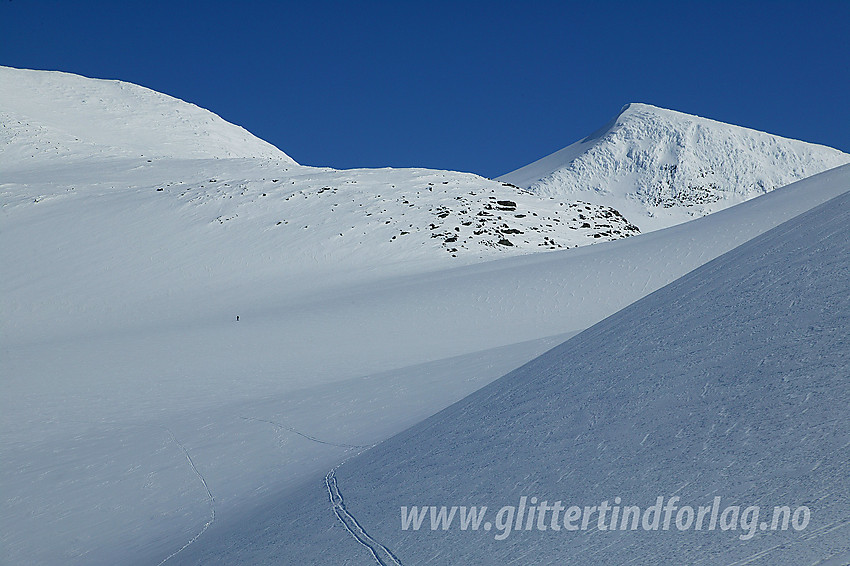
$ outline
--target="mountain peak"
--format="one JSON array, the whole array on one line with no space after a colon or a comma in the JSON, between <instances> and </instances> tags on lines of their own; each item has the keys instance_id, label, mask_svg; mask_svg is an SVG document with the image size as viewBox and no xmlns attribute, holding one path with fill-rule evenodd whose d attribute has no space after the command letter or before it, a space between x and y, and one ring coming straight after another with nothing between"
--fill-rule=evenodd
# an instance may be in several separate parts
<instances>
[{"instance_id":1,"label":"mountain peak","mask_svg":"<svg viewBox=\"0 0 850 566\"><path fill-rule=\"evenodd\" d=\"M582 140L504 176L499 179L541 195L579 199L615 207L643 231L666 227L719 210L820 172L850 162L850 156L832 148L794 140L642 103L628 103L607 124Z\"/></svg>"},{"instance_id":2,"label":"mountain peak","mask_svg":"<svg viewBox=\"0 0 850 566\"><path fill-rule=\"evenodd\" d=\"M0 134L0 165L7 167L24 165L30 160L75 160L108 157L140 157L207 158L258 157L275 159L291 164L296 163L279 149L209 111L178 99L134 84L121 81L93 79L65 72L28 70L0 66L0 120L5 126Z\"/></svg>"},{"instance_id":3,"label":"mountain peak","mask_svg":"<svg viewBox=\"0 0 850 566\"><path fill-rule=\"evenodd\" d=\"M624 106L614 118L586 138L497 179L541 195L577 199L615 207L644 232L666 227L717 211L801 179L850 162L850 156L832 148L789 139L639 102L632 102Z\"/></svg>"},{"instance_id":4,"label":"mountain peak","mask_svg":"<svg viewBox=\"0 0 850 566\"><path fill-rule=\"evenodd\" d=\"M628 113L647 112L661 113L664 112L673 112L673 111L649 104L640 102L630 102L632 103L627 103L622 107L618 116Z\"/></svg>"},{"instance_id":5,"label":"mountain peak","mask_svg":"<svg viewBox=\"0 0 850 566\"><path fill-rule=\"evenodd\" d=\"M621 109L619 113L601 127L588 136L582 139L580 143L587 143L602 138L604 135L627 119L641 119L642 116L653 115L662 115L666 113L681 114L674 111L669 110L643 103L627 103Z\"/></svg>"}]
</instances>

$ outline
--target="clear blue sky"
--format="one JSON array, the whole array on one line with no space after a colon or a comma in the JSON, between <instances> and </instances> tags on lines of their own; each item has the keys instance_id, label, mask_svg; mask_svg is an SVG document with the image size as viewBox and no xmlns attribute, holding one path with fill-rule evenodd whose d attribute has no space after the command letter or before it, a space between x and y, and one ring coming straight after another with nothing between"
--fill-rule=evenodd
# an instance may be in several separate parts
<instances>
[{"instance_id":1,"label":"clear blue sky","mask_svg":"<svg viewBox=\"0 0 850 566\"><path fill-rule=\"evenodd\" d=\"M339 167L418 166L471 171L493 178L554 151L600 128L627 102L644 102L850 151L850 0L819 2L469 2L461 1L328 2L305 0L289 2L71 1L0 0L0 65L58 70L137 83L203 106L280 147L302 164Z\"/></svg>"}]
</instances>

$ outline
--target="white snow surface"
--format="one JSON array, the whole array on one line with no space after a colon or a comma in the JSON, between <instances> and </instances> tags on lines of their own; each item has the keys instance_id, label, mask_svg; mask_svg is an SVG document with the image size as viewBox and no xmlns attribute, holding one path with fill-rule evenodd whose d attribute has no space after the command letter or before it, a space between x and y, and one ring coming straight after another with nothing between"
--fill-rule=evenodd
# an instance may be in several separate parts
<instances>
[{"instance_id":1,"label":"white snow surface","mask_svg":"<svg viewBox=\"0 0 850 566\"><path fill-rule=\"evenodd\" d=\"M161 93L123 81L92 79L69 73L0 67L0 171L27 163L43 164L47 160L82 160L121 156L126 157L218 158L237 157L271 158L292 164L296 163L279 149L207 110Z\"/></svg>"},{"instance_id":2,"label":"white snow surface","mask_svg":"<svg viewBox=\"0 0 850 566\"><path fill-rule=\"evenodd\" d=\"M184 554L180 563L197 564L238 559L246 563L357 564L411 565L416 564L762 564L767 565L846 564L850 556L850 404L848 332L850 325L850 186L845 172L843 194L757 237L633 304L427 420L332 469L324 483L316 481ZM751 532L735 519L734 528L713 527L679 529L671 518L668 529L644 530L598 528L598 511L584 530L552 530L552 512L542 521L509 518L514 531L501 541L505 528L461 528L458 512L450 529L430 529L430 515L420 529L401 529L401 506L488 506L487 522L498 526L497 512L504 505L518 506L523 495L532 503L562 501L562 508L609 505L605 526L612 524L612 507L638 505L644 511L661 498L680 497L671 517L679 521L678 508L708 506L720 496L719 508L761 506ZM774 506L808 507L811 519L804 529L769 530Z\"/></svg>"},{"instance_id":3,"label":"white snow surface","mask_svg":"<svg viewBox=\"0 0 850 566\"><path fill-rule=\"evenodd\" d=\"M640 103L633 103L625 106L617 116L595 133L554 153L499 178L538 194L564 199L578 199L614 207L644 232L672 225L711 213L828 169L850 162L850 155L828 147L785 138L758 131Z\"/></svg>"},{"instance_id":4,"label":"white snow surface","mask_svg":"<svg viewBox=\"0 0 850 566\"><path fill-rule=\"evenodd\" d=\"M850 167L837 168L693 222L633 237L629 222L606 205L538 195L470 174L420 169L335 170L300 166L269 145L195 107L126 83L85 79L73 75L0 69L0 100L6 144L0 157L0 463L0 564L173 564L199 555L208 543L312 482L324 489L324 474L346 458L413 425L631 303L744 242L846 191ZM363 547L343 538L352 548L351 560L361 560ZM98 111L80 110L84 99L97 104ZM23 89L42 103L27 107ZM326 550L305 550L306 560ZM139 136L119 135L127 126Z\"/></svg>"},{"instance_id":5,"label":"white snow surface","mask_svg":"<svg viewBox=\"0 0 850 566\"><path fill-rule=\"evenodd\" d=\"M276 501L312 477L318 478L360 446L369 446L413 424L537 355L564 337L590 325L752 237L846 190L850 180L850 167L842 167L687 224L615 242L454 267L412 262L354 270L355 254L337 272L325 265L290 274L291 265L253 236L208 219L191 228L195 208L176 204L149 188L124 194L34 203L4 210L2 246L3 376L0 400L2 478L2 545L5 562L39 564L157 563L189 542L213 519L214 532L226 532L269 501Z\"/></svg>"}]
</instances>

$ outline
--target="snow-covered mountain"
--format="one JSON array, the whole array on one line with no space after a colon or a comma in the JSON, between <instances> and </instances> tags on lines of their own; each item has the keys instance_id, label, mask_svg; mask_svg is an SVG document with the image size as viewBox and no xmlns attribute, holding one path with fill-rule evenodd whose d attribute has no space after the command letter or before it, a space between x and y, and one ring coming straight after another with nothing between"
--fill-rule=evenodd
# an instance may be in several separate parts
<instances>
[{"instance_id":1,"label":"snow-covered mountain","mask_svg":"<svg viewBox=\"0 0 850 566\"><path fill-rule=\"evenodd\" d=\"M91 79L65 73L22 70L0 67L0 166L4 171L4 203L23 205L107 190L116 195L127 188L157 191L176 206L199 206L199 216L238 226L275 246L309 258L307 264L357 256L359 266L367 256L381 263L459 258L466 262L498 256L567 248L623 238L639 231L612 207L540 196L472 174L416 169L338 170L300 166L280 150L203 109L141 87L122 82ZM51 169L50 184L33 187L29 182ZM103 174L92 178L91 169L98 168Z\"/></svg>"},{"instance_id":2,"label":"snow-covered mountain","mask_svg":"<svg viewBox=\"0 0 850 566\"><path fill-rule=\"evenodd\" d=\"M99 207L63 207L59 201L6 216L0 254L2 291L4 380L0 381L1 486L16 497L0 502L0 533L7 562L83 564L156 563L193 542L168 564L203 556L200 563L258 563L256 551L272 560L287 553L278 545L305 538L282 529L266 532L277 542L260 541L236 527L265 524L260 520L277 509L296 509L280 502L311 485L321 507L325 502L323 478L328 470L355 452L401 431L558 343L560 336L588 326L741 243L847 190L850 168L844 166L687 224L616 242L450 268L436 266L402 275L392 266L352 282L346 266L317 278L291 278L285 266L263 270L273 249L212 231L217 222L187 230L165 201L144 200L157 192L140 191L130 207L118 199L100 199ZM353 544L326 505L328 535L342 545ZM320 563L330 550L301 546L299 561ZM351 546L351 560L368 563L358 546Z\"/></svg>"},{"instance_id":3,"label":"snow-covered mountain","mask_svg":"<svg viewBox=\"0 0 850 566\"><path fill-rule=\"evenodd\" d=\"M216 539L187 551L183 564L201 564L238 558L250 563L293 562L316 564L673 564L846 564L850 558L850 442L848 321L850 314L850 167L839 176L819 180L843 186L843 194L759 236L637 302L436 415L329 471L324 480L315 480ZM413 506L422 511L420 522L409 517ZM469 520L469 507L475 505L479 520ZM321 549L321 554L303 555L303 548Z\"/></svg>"},{"instance_id":4,"label":"snow-covered mountain","mask_svg":"<svg viewBox=\"0 0 850 566\"><path fill-rule=\"evenodd\" d=\"M538 194L569 200L579 199L594 203L604 203L617 209L644 232L668 226L719 210L828 169L850 162L850 156L835 149L785 138L653 106L635 103L626 105L616 117L593 134L552 154L499 178Z\"/></svg>"},{"instance_id":5,"label":"snow-covered mountain","mask_svg":"<svg viewBox=\"0 0 850 566\"><path fill-rule=\"evenodd\" d=\"M29 165L42 166L49 160L101 159L106 157L195 158L259 157L275 159L288 164L296 163L279 149L209 111L158 92L126 82L92 79L69 73L28 70L0 66L0 169L5 170Z\"/></svg>"},{"instance_id":6,"label":"snow-covered mountain","mask_svg":"<svg viewBox=\"0 0 850 566\"><path fill-rule=\"evenodd\" d=\"M237 525L259 524L263 512L311 483L323 489L326 472L356 452L404 430L613 313L723 253L847 190L850 168L838 168L689 223L625 239L636 231L614 207L537 194L471 174L420 169L339 170L300 166L273 147L195 107L135 86L56 73L0 69L3 153L0 157L0 360L0 493L0 562L36 564L174 564L204 555L204 563L239 563L237 543L211 560L207 544L238 534ZM351 560L360 561L362 548L345 537L328 506L329 536L352 546ZM321 560L326 548L302 548L298 561Z\"/></svg>"}]
</instances>

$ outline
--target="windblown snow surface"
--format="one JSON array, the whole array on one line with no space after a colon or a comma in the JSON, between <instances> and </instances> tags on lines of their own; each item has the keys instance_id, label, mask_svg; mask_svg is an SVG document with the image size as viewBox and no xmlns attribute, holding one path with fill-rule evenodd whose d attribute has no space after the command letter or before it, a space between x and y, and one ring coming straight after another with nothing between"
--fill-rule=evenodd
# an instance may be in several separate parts
<instances>
[{"instance_id":1,"label":"windblown snow surface","mask_svg":"<svg viewBox=\"0 0 850 566\"><path fill-rule=\"evenodd\" d=\"M327 490L323 477L342 461L424 419L629 304L742 243L846 190L847 168L834 170L693 222L636 237L630 222L611 206L543 196L471 174L421 169L338 170L299 166L280 151L199 108L133 85L63 74L0 68L0 111L3 115L0 163L0 306L3 318L0 345L0 562L12 564L156 564L189 561L264 509L311 485ZM208 562L255 563L255 549L235 546ZM298 559L266 557L275 563L320 559L329 549L303 547ZM350 560L371 559L353 539L339 538L352 548ZM325 504L331 537L342 528Z\"/></svg>"},{"instance_id":2,"label":"windblown snow surface","mask_svg":"<svg viewBox=\"0 0 850 566\"><path fill-rule=\"evenodd\" d=\"M294 164L293 160L277 148L207 110L146 88L125 82L92 79L72 74L0 67L0 122L3 128L0 143L0 170L19 167L30 162L36 166L46 160L78 160L82 157L90 158L123 156L128 157L216 158L237 157L271 158Z\"/></svg>"},{"instance_id":3,"label":"windblown snow surface","mask_svg":"<svg viewBox=\"0 0 850 566\"><path fill-rule=\"evenodd\" d=\"M643 231L669 226L711 213L828 169L850 162L850 155L828 147L806 143L645 104L633 103L625 106L615 118L590 136L541 159L498 178L538 194L568 199L579 199L593 203L603 202L617 209Z\"/></svg>"},{"instance_id":4,"label":"windblown snow surface","mask_svg":"<svg viewBox=\"0 0 850 566\"><path fill-rule=\"evenodd\" d=\"M188 551L185 563L219 561L356 564L846 564L850 559L850 388L850 336L850 166L838 180L844 193L727 253L626 308L429 419L333 469L323 481L314 479L297 495L277 502L222 537ZM431 530L429 516L421 529L401 529L401 506L488 506L491 527L501 505L519 506L523 496L533 503L563 501L563 507L609 505L606 526L616 502L648 509L661 497L679 496L678 507L709 507L717 496L724 506L762 507L762 518L744 531L735 518L734 528L694 529L650 529L598 529L598 512L583 530L552 530L551 512L542 524L527 517L508 521L517 531L460 528L458 515L452 528ZM769 530L773 506L808 507L811 518L805 529Z\"/></svg>"}]
</instances>

